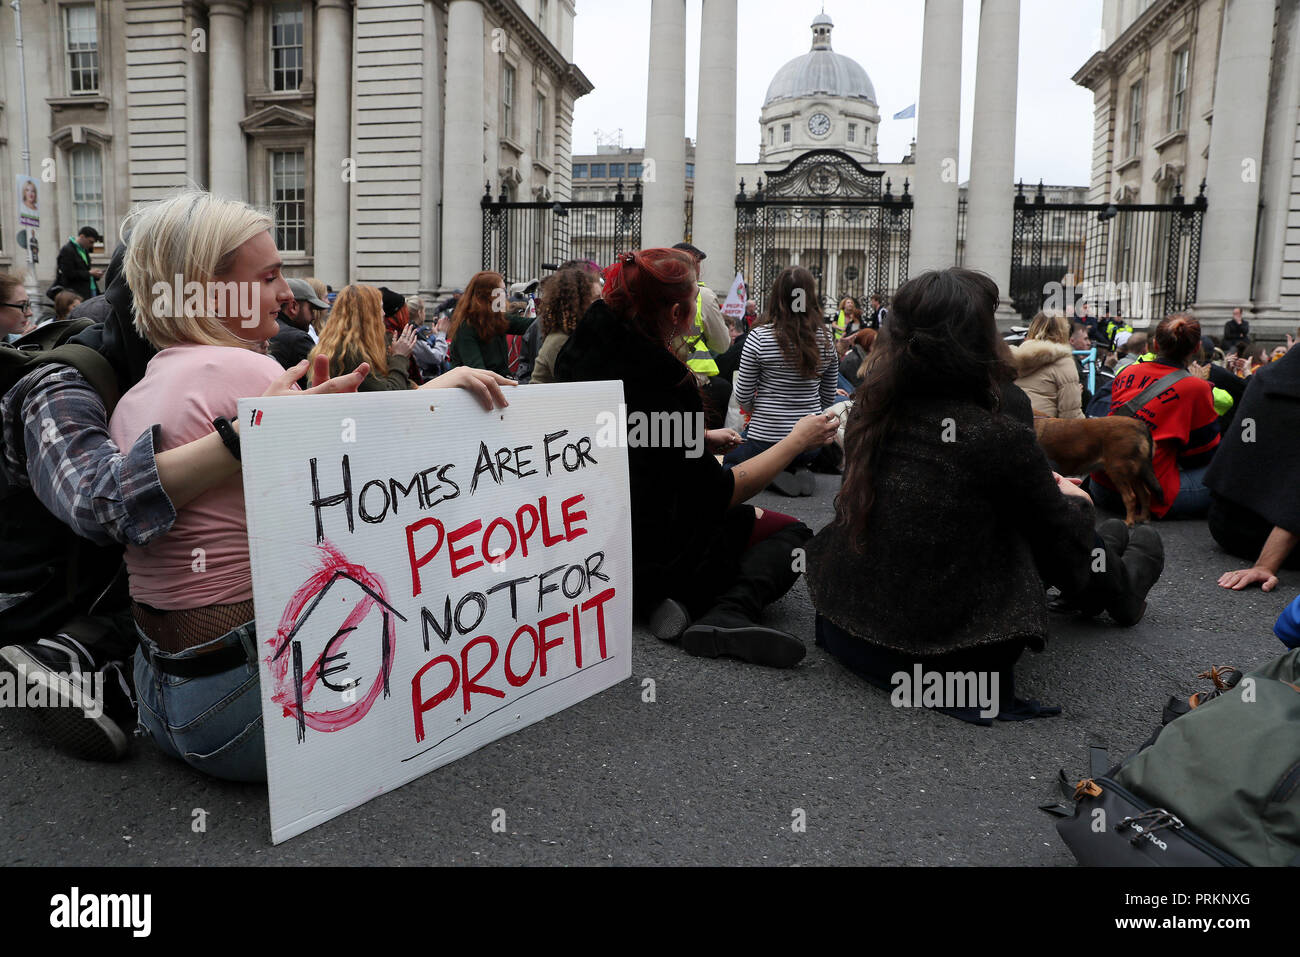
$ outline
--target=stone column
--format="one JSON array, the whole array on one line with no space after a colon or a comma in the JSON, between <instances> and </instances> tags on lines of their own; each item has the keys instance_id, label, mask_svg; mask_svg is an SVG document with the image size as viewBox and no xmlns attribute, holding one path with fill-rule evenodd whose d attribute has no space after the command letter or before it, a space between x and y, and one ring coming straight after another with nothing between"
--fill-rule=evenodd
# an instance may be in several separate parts
<instances>
[{"instance_id":1,"label":"stone column","mask_svg":"<svg viewBox=\"0 0 1300 957\"><path fill-rule=\"evenodd\" d=\"M244 39L248 7L248 0L214 0L209 5L209 155L208 190L225 198L248 200L246 142L240 123L245 116L245 62Z\"/></svg>"},{"instance_id":2,"label":"stone column","mask_svg":"<svg viewBox=\"0 0 1300 957\"><path fill-rule=\"evenodd\" d=\"M421 182L420 274L419 293L428 301L434 300L441 285L438 268L441 236L438 230L438 207L443 195L442 157L443 101L442 96L445 47L445 32L434 4L426 2L424 9L423 38L424 57L422 85L423 117L422 137L423 163Z\"/></svg>"},{"instance_id":3,"label":"stone column","mask_svg":"<svg viewBox=\"0 0 1300 957\"><path fill-rule=\"evenodd\" d=\"M1278 333L1293 332L1296 318L1280 315L1288 230L1300 241L1300 219L1288 224L1293 186L1300 192L1300 164L1293 165L1300 153L1296 151L1297 131L1296 120L1300 115L1300 3L1292 2L1280 7L1273 56L1272 104L1269 110L1269 127L1266 134L1267 157L1262 165L1260 183L1263 205L1255 294L1256 311L1290 319L1291 328L1279 328Z\"/></svg>"},{"instance_id":4,"label":"stone column","mask_svg":"<svg viewBox=\"0 0 1300 957\"><path fill-rule=\"evenodd\" d=\"M737 0L703 0L700 35L707 40L701 44L700 59L693 223L694 244L708 255L702 265L701 280L716 290L728 289L735 275L735 166L737 71Z\"/></svg>"},{"instance_id":5,"label":"stone column","mask_svg":"<svg viewBox=\"0 0 1300 957\"><path fill-rule=\"evenodd\" d=\"M315 77L314 202L312 230L314 257L313 273L340 289L349 279L349 182L344 180L344 162L351 154L350 119L352 24L352 0L317 0L314 38L316 53Z\"/></svg>"},{"instance_id":6,"label":"stone column","mask_svg":"<svg viewBox=\"0 0 1300 957\"><path fill-rule=\"evenodd\" d=\"M1228 0L1224 9L1207 171L1207 210L1205 214L1195 313L1211 330L1228 319L1235 305L1249 309L1259 207L1259 171L1262 160L1275 11L1275 0ZM1244 175L1249 168L1255 175Z\"/></svg>"},{"instance_id":7,"label":"stone column","mask_svg":"<svg viewBox=\"0 0 1300 957\"><path fill-rule=\"evenodd\" d=\"M913 277L928 269L945 268L954 264L958 205L958 154L960 122L962 28L963 0L925 0L920 86L917 106L918 117L915 174L912 190L914 196L908 273Z\"/></svg>"},{"instance_id":8,"label":"stone column","mask_svg":"<svg viewBox=\"0 0 1300 957\"><path fill-rule=\"evenodd\" d=\"M645 162L648 180L643 187L642 247L671 246L682 241L684 232L685 180L685 61L686 29L685 0L651 0L651 9Z\"/></svg>"},{"instance_id":9,"label":"stone column","mask_svg":"<svg viewBox=\"0 0 1300 957\"><path fill-rule=\"evenodd\" d=\"M965 266L987 273L997 283L1000 294L1000 311L1012 316L1009 292L1012 241L1020 0L981 0L970 177L969 182Z\"/></svg>"},{"instance_id":10,"label":"stone column","mask_svg":"<svg viewBox=\"0 0 1300 957\"><path fill-rule=\"evenodd\" d=\"M448 11L443 182L442 267L441 284L445 287L464 287L482 265L482 214L480 203L485 184L484 157L484 102L485 48L483 8L478 0L451 0Z\"/></svg>"}]
</instances>

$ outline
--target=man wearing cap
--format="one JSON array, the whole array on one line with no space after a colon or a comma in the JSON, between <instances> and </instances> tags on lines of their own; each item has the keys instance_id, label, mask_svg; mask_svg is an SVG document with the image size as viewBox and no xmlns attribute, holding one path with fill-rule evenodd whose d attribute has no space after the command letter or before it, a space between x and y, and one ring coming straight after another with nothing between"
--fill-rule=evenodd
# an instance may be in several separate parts
<instances>
[{"instance_id":1,"label":"man wearing cap","mask_svg":"<svg viewBox=\"0 0 1300 957\"><path fill-rule=\"evenodd\" d=\"M308 283L301 279L288 279L287 284L294 298L283 303L277 321L280 330L268 342L268 353L286 369L291 368L307 358L315 344L308 330L312 316L303 304L308 304L317 309L329 309L328 304L318 298ZM306 389L305 378L298 384Z\"/></svg>"},{"instance_id":2,"label":"man wearing cap","mask_svg":"<svg viewBox=\"0 0 1300 957\"><path fill-rule=\"evenodd\" d=\"M89 254L96 243L102 242L102 236L94 227L86 225L80 228L76 237L71 237L58 254L54 286L73 291L82 297L83 301L93 298L101 292L96 282L103 274L102 270L91 266Z\"/></svg>"}]
</instances>

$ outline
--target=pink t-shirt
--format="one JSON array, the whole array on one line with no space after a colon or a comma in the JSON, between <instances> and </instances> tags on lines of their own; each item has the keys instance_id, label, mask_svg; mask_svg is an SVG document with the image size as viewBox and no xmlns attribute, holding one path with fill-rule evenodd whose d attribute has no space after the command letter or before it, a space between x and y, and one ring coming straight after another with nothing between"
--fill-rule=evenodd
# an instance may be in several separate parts
<instances>
[{"instance_id":1,"label":"pink t-shirt","mask_svg":"<svg viewBox=\"0 0 1300 957\"><path fill-rule=\"evenodd\" d=\"M137 601L164 610L191 609L252 599L252 590L242 476L239 472L194 499L179 510L173 529L146 547L126 545L125 558L130 578L130 593ZM186 345L163 349L149 362L144 378L123 396L110 419L110 434L119 448L128 448L141 433L155 424L161 425L160 452L175 448L214 432L212 421L219 416L235 419L238 398L260 396L284 370L273 358L238 347Z\"/></svg>"}]
</instances>

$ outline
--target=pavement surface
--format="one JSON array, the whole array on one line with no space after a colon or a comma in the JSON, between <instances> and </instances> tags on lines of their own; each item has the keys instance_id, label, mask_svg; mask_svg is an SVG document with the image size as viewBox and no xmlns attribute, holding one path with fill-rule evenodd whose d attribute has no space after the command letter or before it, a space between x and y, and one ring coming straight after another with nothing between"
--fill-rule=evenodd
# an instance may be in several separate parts
<instances>
[{"instance_id":1,"label":"pavement surface","mask_svg":"<svg viewBox=\"0 0 1300 957\"><path fill-rule=\"evenodd\" d=\"M868 686L813 644L813 612L803 582L769 611L768 621L806 639L809 651L799 668L783 672L726 660L696 659L638 629L631 679L275 847L270 843L266 788L208 780L137 737L127 760L116 764L89 764L58 754L39 739L27 711L0 708L0 863L8 865L516 865L678 864L1069 865L1074 860L1037 804L1054 801L1056 770L1083 777L1088 745L1103 745L1117 755L1137 746L1156 727L1165 698L1209 687L1195 675L1213 664L1255 667L1284 651L1270 628L1300 587L1300 573L1284 572L1274 593L1218 589L1218 574L1244 564L1218 551L1202 521L1160 524L1167 565L1142 623L1130 629L1054 616L1047 651L1023 656L1017 671L1017 693L1065 708L1061 717L977 727L929 711L891 708L888 693ZM817 476L817 495L800 500L761 494L754 503L797 515L816 530L830 519L838 477ZM654 679L654 702L642 701L645 678ZM195 810L203 808L206 831L194 832Z\"/></svg>"}]
</instances>

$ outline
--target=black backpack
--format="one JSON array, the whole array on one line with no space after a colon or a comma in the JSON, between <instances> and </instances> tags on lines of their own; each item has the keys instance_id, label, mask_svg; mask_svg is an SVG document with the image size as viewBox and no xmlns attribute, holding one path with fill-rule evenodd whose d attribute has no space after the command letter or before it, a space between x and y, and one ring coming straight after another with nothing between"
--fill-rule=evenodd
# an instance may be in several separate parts
<instances>
[{"instance_id":1,"label":"black backpack","mask_svg":"<svg viewBox=\"0 0 1300 957\"><path fill-rule=\"evenodd\" d=\"M6 644L26 643L53 634L75 616L120 610L127 605L126 578L120 545L101 546L79 536L43 506L29 486L12 484L0 476L0 639ZM67 341L93 323L91 319L70 319L45 324L14 343L0 343L0 395L6 394L20 379L41 366L58 364L74 367L98 391L110 415L119 395L118 377L110 363L95 349ZM5 437L22 439L22 423L5 422Z\"/></svg>"}]
</instances>

